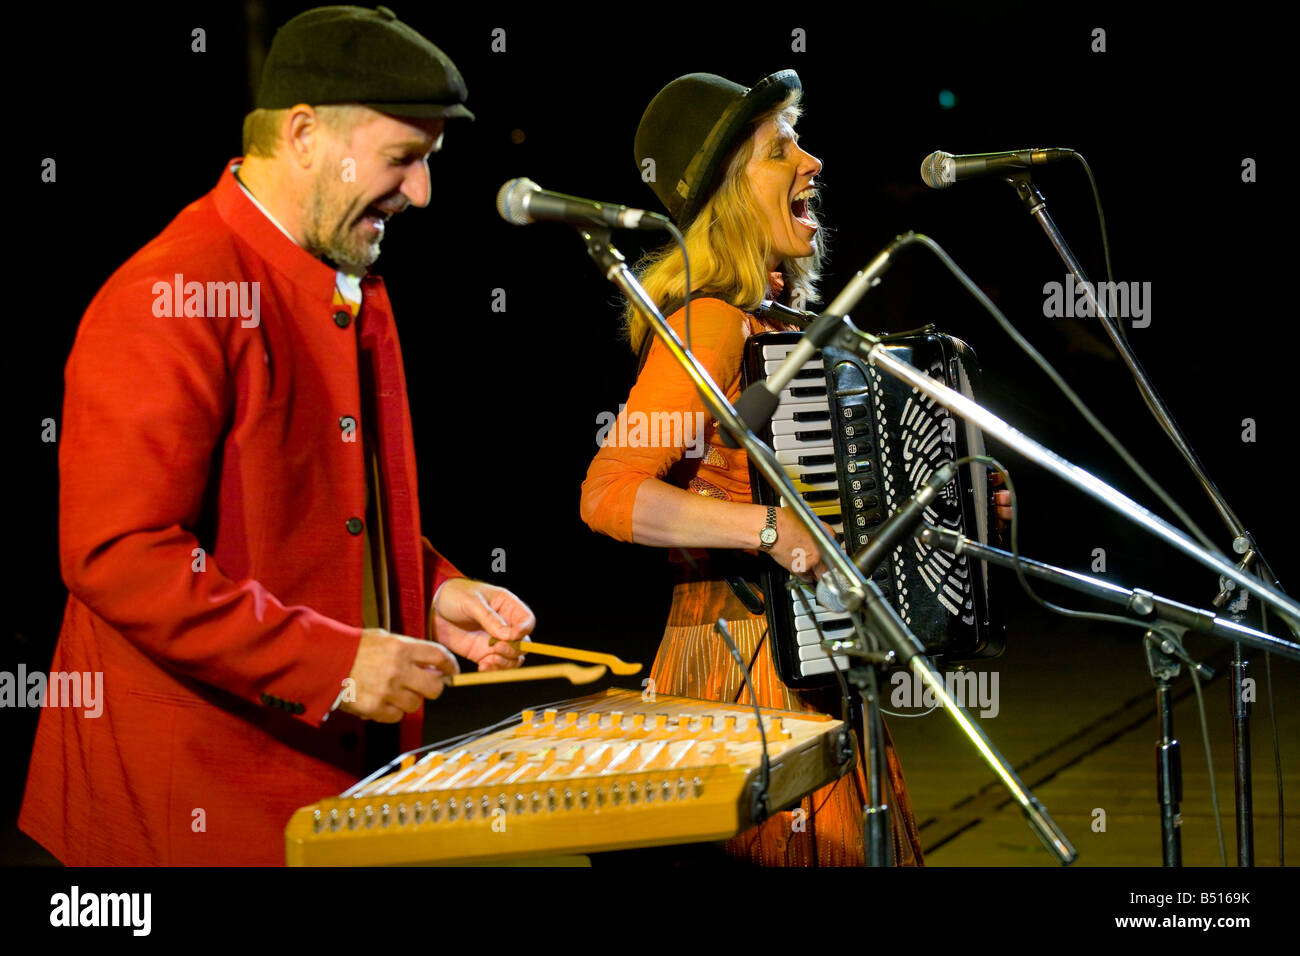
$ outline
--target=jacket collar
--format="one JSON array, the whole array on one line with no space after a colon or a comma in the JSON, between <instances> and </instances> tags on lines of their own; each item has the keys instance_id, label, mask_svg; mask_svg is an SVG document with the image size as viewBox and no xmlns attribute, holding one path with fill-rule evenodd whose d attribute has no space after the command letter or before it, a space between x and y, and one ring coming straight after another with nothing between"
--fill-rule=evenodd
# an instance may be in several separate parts
<instances>
[{"instance_id":1,"label":"jacket collar","mask_svg":"<svg viewBox=\"0 0 1300 956\"><path fill-rule=\"evenodd\" d=\"M258 254L294 283L315 296L332 299L336 279L336 270L297 245L248 198L233 175L232 167L242 163L242 157L227 161L214 192L215 206L221 219Z\"/></svg>"}]
</instances>

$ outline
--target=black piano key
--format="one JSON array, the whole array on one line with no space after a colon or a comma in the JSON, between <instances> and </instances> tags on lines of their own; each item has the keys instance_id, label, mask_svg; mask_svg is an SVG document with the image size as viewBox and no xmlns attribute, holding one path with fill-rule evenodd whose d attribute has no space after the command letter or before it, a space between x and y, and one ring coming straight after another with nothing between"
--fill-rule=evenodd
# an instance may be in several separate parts
<instances>
[{"instance_id":1,"label":"black piano key","mask_svg":"<svg viewBox=\"0 0 1300 956\"><path fill-rule=\"evenodd\" d=\"M834 453L827 455L820 455L800 456L797 463L802 466L829 465L834 466L835 462Z\"/></svg>"},{"instance_id":2,"label":"black piano key","mask_svg":"<svg viewBox=\"0 0 1300 956\"><path fill-rule=\"evenodd\" d=\"M838 501L839 494L837 489L825 489L818 491L810 491L802 494L803 499L811 504L826 501Z\"/></svg>"},{"instance_id":3,"label":"black piano key","mask_svg":"<svg viewBox=\"0 0 1300 956\"><path fill-rule=\"evenodd\" d=\"M795 397L814 397L819 396L824 397L826 394L826 389L824 385L819 386L798 386L789 388L790 394Z\"/></svg>"}]
</instances>

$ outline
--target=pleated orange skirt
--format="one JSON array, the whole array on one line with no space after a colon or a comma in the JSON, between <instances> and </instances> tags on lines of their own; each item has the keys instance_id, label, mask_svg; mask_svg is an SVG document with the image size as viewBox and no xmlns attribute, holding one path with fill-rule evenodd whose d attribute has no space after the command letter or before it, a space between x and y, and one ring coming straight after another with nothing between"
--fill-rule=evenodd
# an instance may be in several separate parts
<instances>
[{"instance_id":1,"label":"pleated orange skirt","mask_svg":"<svg viewBox=\"0 0 1300 956\"><path fill-rule=\"evenodd\" d=\"M742 656L749 664L758 705L807 713L819 711L801 693L786 686L776 674L765 615L751 615L720 580L688 580L676 584L670 616L651 673L654 692L710 700L751 703L743 678L722 638L714 631L713 622L723 616ZM793 810L775 814L771 819L726 842L727 854L762 866L859 866L863 864L862 816L868 790L860 759L851 772L803 799L800 814ZM885 731L888 784L885 793L891 812L895 862L902 866L923 866L920 841L901 768L886 727Z\"/></svg>"}]
</instances>

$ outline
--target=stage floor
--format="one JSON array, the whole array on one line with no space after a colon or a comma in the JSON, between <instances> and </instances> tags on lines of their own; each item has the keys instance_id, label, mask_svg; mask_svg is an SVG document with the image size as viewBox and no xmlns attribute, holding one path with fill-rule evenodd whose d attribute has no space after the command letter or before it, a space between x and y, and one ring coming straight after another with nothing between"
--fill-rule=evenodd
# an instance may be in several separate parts
<instances>
[{"instance_id":1,"label":"stage floor","mask_svg":"<svg viewBox=\"0 0 1300 956\"><path fill-rule=\"evenodd\" d=\"M979 724L1072 841L1079 855L1076 866L1160 866L1162 857L1154 746L1159 735L1153 686L1136 628L1064 621L1035 608L1023 609L1004 656L972 669L998 673L998 713ZM1032 866L1055 865L1019 811L948 717L936 712L919 719L886 718L903 765L929 866ZM1182 839L1184 866L1219 866L1220 860L1200 718L1191 682L1184 675L1175 684L1174 731L1180 743L1183 770ZM1251 724L1256 866L1277 866L1277 795L1266 674L1262 654L1248 658L1257 689ZM1272 668L1288 820L1284 842L1293 864L1300 856L1300 690L1297 664L1274 658ZM1227 671L1202 684L1228 864L1236 862L1235 811ZM1214 641L1192 635L1185 644L1200 661L1220 652Z\"/></svg>"}]
</instances>

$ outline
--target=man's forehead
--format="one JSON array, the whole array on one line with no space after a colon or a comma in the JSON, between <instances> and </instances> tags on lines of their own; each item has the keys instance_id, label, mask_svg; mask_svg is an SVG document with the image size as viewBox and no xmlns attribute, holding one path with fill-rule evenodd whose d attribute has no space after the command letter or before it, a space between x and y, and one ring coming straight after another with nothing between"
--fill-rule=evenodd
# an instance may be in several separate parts
<instances>
[{"instance_id":1,"label":"man's forehead","mask_svg":"<svg viewBox=\"0 0 1300 956\"><path fill-rule=\"evenodd\" d=\"M441 141L446 124L446 118L424 118L400 117L367 108L367 115L363 124L367 132L385 147L392 146L426 151L437 148Z\"/></svg>"}]
</instances>

